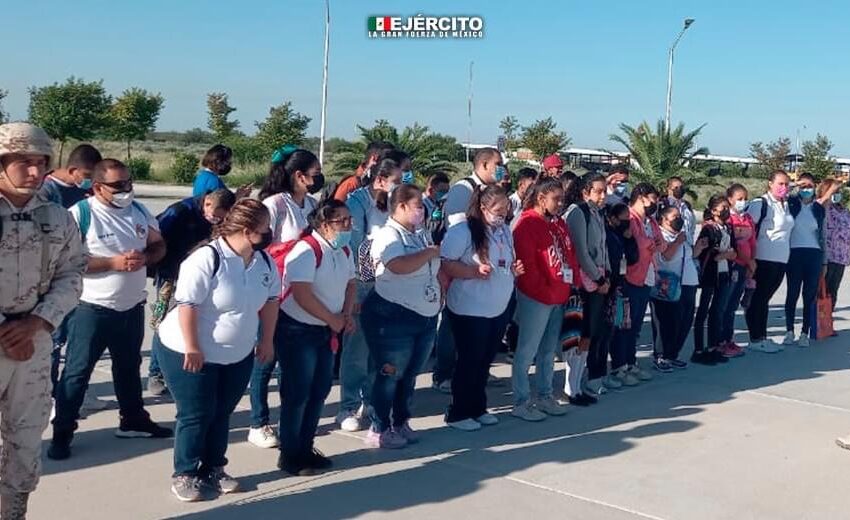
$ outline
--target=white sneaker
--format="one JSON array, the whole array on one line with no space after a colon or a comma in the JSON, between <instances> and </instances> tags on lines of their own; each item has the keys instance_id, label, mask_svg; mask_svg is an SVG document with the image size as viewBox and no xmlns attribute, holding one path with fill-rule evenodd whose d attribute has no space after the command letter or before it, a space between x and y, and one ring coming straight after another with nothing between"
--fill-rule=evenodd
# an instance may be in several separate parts
<instances>
[{"instance_id":1,"label":"white sneaker","mask_svg":"<svg viewBox=\"0 0 850 520\"><path fill-rule=\"evenodd\" d=\"M489 413L485 413L480 416L474 420L484 426L490 426L495 425L499 423L499 419L494 415Z\"/></svg>"},{"instance_id":2,"label":"white sneaker","mask_svg":"<svg viewBox=\"0 0 850 520\"><path fill-rule=\"evenodd\" d=\"M600 396L607 392L606 387L604 383L604 378L596 378L598 379L588 380L584 386L585 392L595 397Z\"/></svg>"},{"instance_id":3,"label":"white sneaker","mask_svg":"<svg viewBox=\"0 0 850 520\"><path fill-rule=\"evenodd\" d=\"M362 423L360 413L348 410L343 410L338 413L335 420L342 430L348 432L357 432L364 429Z\"/></svg>"},{"instance_id":4,"label":"white sneaker","mask_svg":"<svg viewBox=\"0 0 850 520\"><path fill-rule=\"evenodd\" d=\"M622 367L612 376L624 386L630 387L639 385L640 381L637 377L630 372L627 367Z\"/></svg>"},{"instance_id":5,"label":"white sneaker","mask_svg":"<svg viewBox=\"0 0 850 520\"><path fill-rule=\"evenodd\" d=\"M795 340L795 336L793 331L790 331L785 334L782 344L787 346L794 345L798 342Z\"/></svg>"},{"instance_id":6,"label":"white sneaker","mask_svg":"<svg viewBox=\"0 0 850 520\"><path fill-rule=\"evenodd\" d=\"M633 365L628 368L630 374L631 374L641 381L649 381L653 379L653 377L650 373L643 370L637 365Z\"/></svg>"},{"instance_id":7,"label":"white sneaker","mask_svg":"<svg viewBox=\"0 0 850 520\"><path fill-rule=\"evenodd\" d=\"M452 385L451 380L445 380L439 383L435 381L431 384L433 389L445 394L452 394Z\"/></svg>"},{"instance_id":8,"label":"white sneaker","mask_svg":"<svg viewBox=\"0 0 850 520\"><path fill-rule=\"evenodd\" d=\"M249 443L250 443L257 447L266 449L278 447L279 442L278 438L273 428L269 425L265 425L258 428L250 428L248 438Z\"/></svg>"},{"instance_id":9,"label":"white sneaker","mask_svg":"<svg viewBox=\"0 0 850 520\"><path fill-rule=\"evenodd\" d=\"M781 350L777 344L771 341L767 340L760 340L762 341L751 342L747 348L751 350L759 352L772 354L780 352Z\"/></svg>"},{"instance_id":10,"label":"white sneaker","mask_svg":"<svg viewBox=\"0 0 850 520\"><path fill-rule=\"evenodd\" d=\"M619 380L614 374L610 374L602 379L602 382L605 388L612 390L620 389L623 387L623 383L619 381Z\"/></svg>"},{"instance_id":11,"label":"white sneaker","mask_svg":"<svg viewBox=\"0 0 850 520\"><path fill-rule=\"evenodd\" d=\"M542 412L538 410L529 402L518 405L515 405L511 411L511 415L526 421L533 422L537 422L545 420L547 416Z\"/></svg>"},{"instance_id":12,"label":"white sneaker","mask_svg":"<svg viewBox=\"0 0 850 520\"><path fill-rule=\"evenodd\" d=\"M537 401L536 407L539 411L551 416L564 416L567 412L567 408L557 402L553 397Z\"/></svg>"},{"instance_id":13,"label":"white sneaker","mask_svg":"<svg viewBox=\"0 0 850 520\"><path fill-rule=\"evenodd\" d=\"M468 432L476 431L482 429L482 424L472 419L468 418L460 421L450 422L446 424L451 427L458 430Z\"/></svg>"},{"instance_id":14,"label":"white sneaker","mask_svg":"<svg viewBox=\"0 0 850 520\"><path fill-rule=\"evenodd\" d=\"M808 334L801 334L798 339L797 342L797 346L801 348L806 348L810 346L810 339Z\"/></svg>"}]
</instances>

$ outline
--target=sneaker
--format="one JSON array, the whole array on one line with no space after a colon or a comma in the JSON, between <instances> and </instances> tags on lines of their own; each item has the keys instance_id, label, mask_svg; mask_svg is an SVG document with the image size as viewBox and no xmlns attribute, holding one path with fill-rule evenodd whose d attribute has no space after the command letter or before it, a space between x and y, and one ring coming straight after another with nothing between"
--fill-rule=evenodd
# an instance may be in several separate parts
<instances>
[{"instance_id":1,"label":"sneaker","mask_svg":"<svg viewBox=\"0 0 850 520\"><path fill-rule=\"evenodd\" d=\"M434 381L432 385L433 389L444 394L451 394L452 392L451 384L451 380L446 380L441 382Z\"/></svg>"},{"instance_id":2,"label":"sneaker","mask_svg":"<svg viewBox=\"0 0 850 520\"><path fill-rule=\"evenodd\" d=\"M630 387L639 385L640 381L633 374L628 371L626 367L623 367L616 371L613 377L622 384L620 386L626 386Z\"/></svg>"},{"instance_id":3,"label":"sneaker","mask_svg":"<svg viewBox=\"0 0 850 520\"><path fill-rule=\"evenodd\" d=\"M652 380L653 376L648 372L642 369L637 365L631 365L628 369L631 374L635 376L638 380L643 382Z\"/></svg>"},{"instance_id":4,"label":"sneaker","mask_svg":"<svg viewBox=\"0 0 850 520\"><path fill-rule=\"evenodd\" d=\"M717 363L713 355L712 355L707 351L694 351L691 357L691 363L703 365L708 366L715 366Z\"/></svg>"},{"instance_id":5,"label":"sneaker","mask_svg":"<svg viewBox=\"0 0 850 520\"><path fill-rule=\"evenodd\" d=\"M167 391L167 387L164 379L162 375L153 375L148 377L147 384L147 389L150 394L158 397L164 395Z\"/></svg>"},{"instance_id":6,"label":"sneaker","mask_svg":"<svg viewBox=\"0 0 850 520\"><path fill-rule=\"evenodd\" d=\"M70 448L73 437L73 432L58 432L54 430L52 439L47 451L47 457L53 460L64 460L69 458L71 454Z\"/></svg>"},{"instance_id":7,"label":"sneaker","mask_svg":"<svg viewBox=\"0 0 850 520\"><path fill-rule=\"evenodd\" d=\"M740 357L745 355L745 350L733 342L727 342L721 346L721 352L725 357L730 358L735 358Z\"/></svg>"},{"instance_id":8,"label":"sneaker","mask_svg":"<svg viewBox=\"0 0 850 520\"><path fill-rule=\"evenodd\" d=\"M495 425L499 423L499 419L494 415L489 413L485 413L474 419L474 420L484 426L490 426Z\"/></svg>"},{"instance_id":9,"label":"sneaker","mask_svg":"<svg viewBox=\"0 0 850 520\"><path fill-rule=\"evenodd\" d=\"M203 500L204 496L202 490L202 482L198 477L186 475L180 475L172 479L171 491L181 502L195 502Z\"/></svg>"},{"instance_id":10,"label":"sneaker","mask_svg":"<svg viewBox=\"0 0 850 520\"><path fill-rule=\"evenodd\" d=\"M284 456L282 452L278 458L277 468L293 476L311 476L315 474L315 470L309 467L305 462L305 461L299 458Z\"/></svg>"},{"instance_id":11,"label":"sneaker","mask_svg":"<svg viewBox=\"0 0 850 520\"><path fill-rule=\"evenodd\" d=\"M121 438L169 438L173 437L173 429L163 427L154 422L149 417L139 418L140 419L130 420L121 417L119 428L115 432L115 436Z\"/></svg>"},{"instance_id":12,"label":"sneaker","mask_svg":"<svg viewBox=\"0 0 850 520\"><path fill-rule=\"evenodd\" d=\"M798 339L797 344L798 347L803 348L808 348L810 345L810 339L808 334L801 334Z\"/></svg>"},{"instance_id":13,"label":"sneaker","mask_svg":"<svg viewBox=\"0 0 850 520\"><path fill-rule=\"evenodd\" d=\"M325 456L322 452L315 448L313 448L310 454L306 455L304 462L309 468L322 471L329 470L333 465L331 459Z\"/></svg>"},{"instance_id":14,"label":"sneaker","mask_svg":"<svg viewBox=\"0 0 850 520\"><path fill-rule=\"evenodd\" d=\"M364 429L361 420L361 418L357 411L343 410L336 416L336 421L342 430L348 432L356 432Z\"/></svg>"},{"instance_id":15,"label":"sneaker","mask_svg":"<svg viewBox=\"0 0 850 520\"><path fill-rule=\"evenodd\" d=\"M840 447L844 449L850 450L850 435L844 437L840 437L836 439L836 444Z\"/></svg>"},{"instance_id":16,"label":"sneaker","mask_svg":"<svg viewBox=\"0 0 850 520\"><path fill-rule=\"evenodd\" d=\"M605 388L611 390L621 389L624 385L615 374L610 374L602 379L602 382Z\"/></svg>"},{"instance_id":17,"label":"sneaker","mask_svg":"<svg viewBox=\"0 0 850 520\"><path fill-rule=\"evenodd\" d=\"M723 364L728 363L728 358L723 354L719 348L712 348L707 351L707 354L712 357L716 364Z\"/></svg>"},{"instance_id":18,"label":"sneaker","mask_svg":"<svg viewBox=\"0 0 850 520\"><path fill-rule=\"evenodd\" d=\"M749 343L748 348L751 350L759 352L772 354L780 352L782 350L775 342L766 340L760 340Z\"/></svg>"},{"instance_id":19,"label":"sneaker","mask_svg":"<svg viewBox=\"0 0 850 520\"><path fill-rule=\"evenodd\" d=\"M547 415L535 408L531 402L515 405L510 413L513 416L529 422L538 422L546 419Z\"/></svg>"},{"instance_id":20,"label":"sneaker","mask_svg":"<svg viewBox=\"0 0 850 520\"><path fill-rule=\"evenodd\" d=\"M0 518L12 520L25 520L27 512L28 506L29 493L25 492L10 492L4 493L0 502Z\"/></svg>"},{"instance_id":21,"label":"sneaker","mask_svg":"<svg viewBox=\"0 0 850 520\"><path fill-rule=\"evenodd\" d=\"M455 429L466 432L478 431L482 428L482 424L474 419L467 418L459 421L447 422L448 426Z\"/></svg>"},{"instance_id":22,"label":"sneaker","mask_svg":"<svg viewBox=\"0 0 850 520\"><path fill-rule=\"evenodd\" d=\"M257 428L253 427L250 428L247 441L257 447L267 449L278 447L279 443L279 440L272 426L268 425L264 425Z\"/></svg>"},{"instance_id":23,"label":"sneaker","mask_svg":"<svg viewBox=\"0 0 850 520\"><path fill-rule=\"evenodd\" d=\"M567 412L567 408L558 403L553 397L537 400L536 407L539 411L551 416L564 416Z\"/></svg>"},{"instance_id":24,"label":"sneaker","mask_svg":"<svg viewBox=\"0 0 850 520\"><path fill-rule=\"evenodd\" d=\"M394 430L406 440L408 444L414 444L419 442L420 438L420 434L410 426L409 421L404 423L400 428L394 428Z\"/></svg>"},{"instance_id":25,"label":"sneaker","mask_svg":"<svg viewBox=\"0 0 850 520\"><path fill-rule=\"evenodd\" d=\"M664 373L670 373L674 371L673 367L670 362L663 358L654 358L653 364L653 368L658 371Z\"/></svg>"},{"instance_id":26,"label":"sneaker","mask_svg":"<svg viewBox=\"0 0 850 520\"><path fill-rule=\"evenodd\" d=\"M375 448L394 449L398 449L406 447L408 442L405 438L398 433L390 429L380 433L370 429L366 436L365 443L368 447Z\"/></svg>"},{"instance_id":27,"label":"sneaker","mask_svg":"<svg viewBox=\"0 0 850 520\"><path fill-rule=\"evenodd\" d=\"M584 386L585 392L589 395L596 396L600 396L608 391L604 383L604 378L596 378L598 379L588 380Z\"/></svg>"},{"instance_id":28,"label":"sneaker","mask_svg":"<svg viewBox=\"0 0 850 520\"><path fill-rule=\"evenodd\" d=\"M787 346L795 345L797 342L793 331L788 331L785 335L783 340L782 343Z\"/></svg>"},{"instance_id":29,"label":"sneaker","mask_svg":"<svg viewBox=\"0 0 850 520\"><path fill-rule=\"evenodd\" d=\"M202 484L206 485L212 489L222 494L226 494L240 491L240 485L238 481L224 471L224 467L213 467L202 480Z\"/></svg>"},{"instance_id":30,"label":"sneaker","mask_svg":"<svg viewBox=\"0 0 850 520\"><path fill-rule=\"evenodd\" d=\"M507 382L505 379L498 378L495 374L490 373L487 382L487 386L499 387L506 386Z\"/></svg>"},{"instance_id":31,"label":"sneaker","mask_svg":"<svg viewBox=\"0 0 850 520\"><path fill-rule=\"evenodd\" d=\"M675 369L680 370L686 369L688 367L688 363L687 362L676 359L671 359L673 360L667 360L670 365Z\"/></svg>"},{"instance_id":32,"label":"sneaker","mask_svg":"<svg viewBox=\"0 0 850 520\"><path fill-rule=\"evenodd\" d=\"M589 406L598 402L597 399L584 394L576 394L578 395L568 397L569 403L574 406L585 407Z\"/></svg>"}]
</instances>

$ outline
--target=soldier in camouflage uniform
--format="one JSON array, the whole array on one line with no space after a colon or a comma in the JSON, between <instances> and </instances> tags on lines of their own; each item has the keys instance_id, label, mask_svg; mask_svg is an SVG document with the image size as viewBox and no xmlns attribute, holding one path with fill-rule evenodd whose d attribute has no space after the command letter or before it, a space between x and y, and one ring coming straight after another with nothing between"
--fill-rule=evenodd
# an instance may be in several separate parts
<instances>
[{"instance_id":1,"label":"soldier in camouflage uniform","mask_svg":"<svg viewBox=\"0 0 850 520\"><path fill-rule=\"evenodd\" d=\"M46 172L52 153L52 142L42 129L26 123L0 124L0 434L2 438L0 457L0 519L5 520L25 519L29 493L34 490L39 479L41 460L41 436L48 423L51 405L50 356L52 345L50 331L59 326L67 313L77 305L82 285L82 273L86 265L78 228L70 213L37 193Z\"/></svg>"}]
</instances>

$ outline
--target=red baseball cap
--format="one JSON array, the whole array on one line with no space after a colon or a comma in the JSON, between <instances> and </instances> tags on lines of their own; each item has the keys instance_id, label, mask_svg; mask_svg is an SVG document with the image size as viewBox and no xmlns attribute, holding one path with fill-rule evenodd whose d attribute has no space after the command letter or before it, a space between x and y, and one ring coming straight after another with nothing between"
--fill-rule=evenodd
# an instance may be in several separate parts
<instances>
[{"instance_id":1,"label":"red baseball cap","mask_svg":"<svg viewBox=\"0 0 850 520\"><path fill-rule=\"evenodd\" d=\"M544 159L542 164L544 169L555 168L559 168L563 167L563 163L559 155L553 154Z\"/></svg>"}]
</instances>

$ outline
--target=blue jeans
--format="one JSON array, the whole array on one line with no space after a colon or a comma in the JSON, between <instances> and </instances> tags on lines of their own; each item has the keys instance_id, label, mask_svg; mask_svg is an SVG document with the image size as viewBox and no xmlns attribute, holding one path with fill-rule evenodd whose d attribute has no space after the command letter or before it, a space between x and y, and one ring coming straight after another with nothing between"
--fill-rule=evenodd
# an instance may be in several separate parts
<instances>
[{"instance_id":1,"label":"blue jeans","mask_svg":"<svg viewBox=\"0 0 850 520\"><path fill-rule=\"evenodd\" d=\"M165 347L162 343L157 330L153 335L149 358L148 377L159 377L163 376L158 357L158 351Z\"/></svg>"},{"instance_id":2,"label":"blue jeans","mask_svg":"<svg viewBox=\"0 0 850 520\"><path fill-rule=\"evenodd\" d=\"M440 315L438 320L436 342L435 341L436 361L432 378L435 383L439 383L452 379L457 361L457 355L453 332L448 309L444 308Z\"/></svg>"},{"instance_id":3,"label":"blue jeans","mask_svg":"<svg viewBox=\"0 0 850 520\"><path fill-rule=\"evenodd\" d=\"M517 289L516 294L517 303L514 318L519 329L518 342L512 366L512 387L515 404L520 405L529 401L531 397L528 371L536 358L536 383L538 395L542 400L553 396L554 355L559 344L560 332L564 316L564 304L548 305L535 301Z\"/></svg>"},{"instance_id":4,"label":"blue jeans","mask_svg":"<svg viewBox=\"0 0 850 520\"><path fill-rule=\"evenodd\" d=\"M340 405L340 411L355 412L360 408L361 404L365 406L369 404L371 385L374 375L370 369L369 350L363 330L362 319L364 301L372 289L374 283L365 283L358 280L357 285L357 300L361 305L361 312L355 316L356 328L354 334L344 334L343 339L343 345L340 357L340 371L339 375L341 396Z\"/></svg>"},{"instance_id":5,"label":"blue jeans","mask_svg":"<svg viewBox=\"0 0 850 520\"><path fill-rule=\"evenodd\" d=\"M268 394L270 381L274 373L275 367L279 365L279 359L276 353L271 361L264 363L255 358L251 374L249 394L251 407L251 420L250 424L252 428L258 428L270 424L270 412L268 402ZM281 384L281 378L279 374L278 379L278 388Z\"/></svg>"},{"instance_id":6,"label":"blue jeans","mask_svg":"<svg viewBox=\"0 0 850 520\"><path fill-rule=\"evenodd\" d=\"M141 361L141 347L144 335L144 303L129 310L121 312L88 303L80 302L68 324L68 337L65 366L56 389L56 413L53 423L55 432L70 432L76 429L80 409L95 365L106 349L110 351L113 381L122 419L135 420L148 417L143 405L140 371Z\"/></svg>"},{"instance_id":7,"label":"blue jeans","mask_svg":"<svg viewBox=\"0 0 850 520\"><path fill-rule=\"evenodd\" d=\"M280 389L281 407L279 428L282 454L287 458L296 459L309 455L313 449L313 442L324 404L332 385L334 356L330 345L332 333L329 327L305 324L290 317L280 311L274 339L275 349L281 364L281 384Z\"/></svg>"},{"instance_id":8,"label":"blue jeans","mask_svg":"<svg viewBox=\"0 0 850 520\"><path fill-rule=\"evenodd\" d=\"M176 406L176 423L173 460L174 476L183 475L197 476L203 475L213 468L225 466L228 462L225 456L228 442L230 418L246 389L253 361L253 352L237 363L225 365L206 362L199 373L188 372L183 369L184 355L162 346L158 353L163 374Z\"/></svg>"},{"instance_id":9,"label":"blue jeans","mask_svg":"<svg viewBox=\"0 0 850 520\"><path fill-rule=\"evenodd\" d=\"M734 338L736 313L741 301L746 285L746 277L747 269L743 266L735 264L731 271L731 279L728 299L723 318L720 338L721 342L731 342Z\"/></svg>"},{"instance_id":10,"label":"blue jeans","mask_svg":"<svg viewBox=\"0 0 850 520\"><path fill-rule=\"evenodd\" d=\"M701 287L699 302L694 321L694 349L696 353L705 350L705 327L707 318L707 342L708 348L714 348L719 346L722 340L721 333L723 321L728 303L731 286L728 273L719 274L714 286Z\"/></svg>"},{"instance_id":11,"label":"blue jeans","mask_svg":"<svg viewBox=\"0 0 850 520\"><path fill-rule=\"evenodd\" d=\"M53 397L55 397L55 389L58 383L59 378L61 355L61 349L67 342L67 336L68 322L73 314L73 309L63 320L59 327L53 331L52 335L53 343L53 348L51 352L51 369L50 373Z\"/></svg>"},{"instance_id":12,"label":"blue jeans","mask_svg":"<svg viewBox=\"0 0 850 520\"><path fill-rule=\"evenodd\" d=\"M786 274L787 284L787 291L785 304L786 330L793 333L797 302L802 288L803 306L802 334L808 334L810 329L811 321L816 302L820 274L823 267L823 254L820 249L810 248L791 248Z\"/></svg>"},{"instance_id":13,"label":"blue jeans","mask_svg":"<svg viewBox=\"0 0 850 520\"><path fill-rule=\"evenodd\" d=\"M622 289L624 297L629 298L629 309L631 321L631 328L626 330L616 330L611 346L612 372L624 366L636 364L636 354L637 344L650 297L651 286L636 286L626 282Z\"/></svg>"},{"instance_id":14,"label":"blue jeans","mask_svg":"<svg viewBox=\"0 0 850 520\"><path fill-rule=\"evenodd\" d=\"M379 433L388 430L391 426L400 427L411 418L411 405L417 375L422 371L432 350L436 333L437 317L425 317L400 305L387 301L373 291L364 303L361 319L369 347L373 366L376 375L372 389L372 430Z\"/></svg>"}]
</instances>

